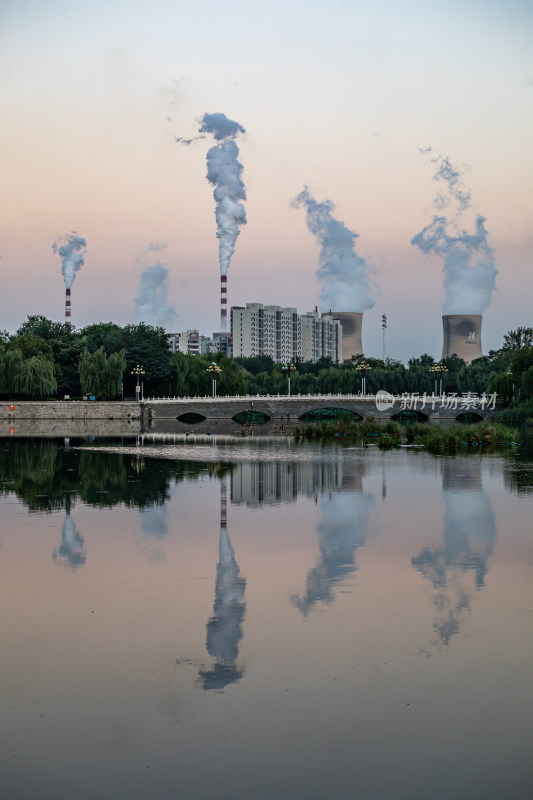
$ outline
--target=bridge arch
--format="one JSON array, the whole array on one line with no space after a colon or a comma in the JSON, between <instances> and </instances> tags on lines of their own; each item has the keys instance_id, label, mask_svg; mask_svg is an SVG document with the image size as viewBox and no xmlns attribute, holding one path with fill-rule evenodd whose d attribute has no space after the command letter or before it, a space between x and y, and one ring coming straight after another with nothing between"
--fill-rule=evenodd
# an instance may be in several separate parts
<instances>
[{"instance_id":1,"label":"bridge arch","mask_svg":"<svg viewBox=\"0 0 533 800\"><path fill-rule=\"evenodd\" d=\"M241 425L254 424L262 425L271 420L271 417L267 414L261 411L254 409L246 409L235 414L232 418L233 421Z\"/></svg>"},{"instance_id":2,"label":"bridge arch","mask_svg":"<svg viewBox=\"0 0 533 800\"><path fill-rule=\"evenodd\" d=\"M455 421L464 424L474 424L484 420L484 416L482 414L472 411L467 412L463 412L459 414L455 417Z\"/></svg>"},{"instance_id":3,"label":"bridge arch","mask_svg":"<svg viewBox=\"0 0 533 800\"><path fill-rule=\"evenodd\" d=\"M362 415L350 409L333 407L320 407L306 411L298 417L298 420L304 422L317 422L334 421L342 419L348 419L354 423L363 419Z\"/></svg>"},{"instance_id":4,"label":"bridge arch","mask_svg":"<svg viewBox=\"0 0 533 800\"><path fill-rule=\"evenodd\" d=\"M404 409L392 415L389 419L396 421L400 423L406 423L419 421L420 422L426 422L429 420L429 416L418 410L412 410Z\"/></svg>"},{"instance_id":5,"label":"bridge arch","mask_svg":"<svg viewBox=\"0 0 533 800\"><path fill-rule=\"evenodd\" d=\"M177 420L184 423L189 424L193 424L201 422L207 419L206 415L196 412L185 412L178 416L177 415Z\"/></svg>"}]
</instances>

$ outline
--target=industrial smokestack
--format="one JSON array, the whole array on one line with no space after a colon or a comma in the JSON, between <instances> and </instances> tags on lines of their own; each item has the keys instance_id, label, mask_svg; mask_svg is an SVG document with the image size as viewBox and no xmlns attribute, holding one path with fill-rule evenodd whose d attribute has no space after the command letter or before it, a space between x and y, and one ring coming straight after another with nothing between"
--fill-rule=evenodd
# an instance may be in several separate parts
<instances>
[{"instance_id":1,"label":"industrial smokestack","mask_svg":"<svg viewBox=\"0 0 533 800\"><path fill-rule=\"evenodd\" d=\"M65 312L65 324L70 327L71 325L71 288L66 288Z\"/></svg>"},{"instance_id":2,"label":"industrial smokestack","mask_svg":"<svg viewBox=\"0 0 533 800\"><path fill-rule=\"evenodd\" d=\"M221 281L220 289L221 293L220 300L221 330L226 332L227 328L227 275L220 275L220 283Z\"/></svg>"},{"instance_id":3,"label":"industrial smokestack","mask_svg":"<svg viewBox=\"0 0 533 800\"><path fill-rule=\"evenodd\" d=\"M85 262L83 256L86 251L86 242L84 238L77 235L75 230L54 242L52 249L54 253L58 253L62 260L62 272L64 279L66 290L65 313L65 324L71 327L71 286L75 278L77 272Z\"/></svg>"},{"instance_id":4,"label":"industrial smokestack","mask_svg":"<svg viewBox=\"0 0 533 800\"><path fill-rule=\"evenodd\" d=\"M244 205L240 201L246 199L245 187L241 177L243 166L238 160L239 150L234 140L240 133L245 134L243 126L220 113L206 114L202 116L199 132L211 134L217 143L214 147L210 148L207 154L207 179L215 188L213 193L216 204L217 237L219 241L219 262L221 278L221 326L224 331L227 327L227 275L241 227L247 223Z\"/></svg>"},{"instance_id":5,"label":"industrial smokestack","mask_svg":"<svg viewBox=\"0 0 533 800\"><path fill-rule=\"evenodd\" d=\"M443 343L442 360L455 355L460 356L467 364L482 356L481 337L482 315L443 315Z\"/></svg>"},{"instance_id":6,"label":"industrial smokestack","mask_svg":"<svg viewBox=\"0 0 533 800\"><path fill-rule=\"evenodd\" d=\"M340 321L342 329L342 360L350 360L352 356L362 355L364 353L362 343L362 326L363 314L356 312L339 312L331 311L322 314L322 316L331 316L332 318Z\"/></svg>"}]
</instances>

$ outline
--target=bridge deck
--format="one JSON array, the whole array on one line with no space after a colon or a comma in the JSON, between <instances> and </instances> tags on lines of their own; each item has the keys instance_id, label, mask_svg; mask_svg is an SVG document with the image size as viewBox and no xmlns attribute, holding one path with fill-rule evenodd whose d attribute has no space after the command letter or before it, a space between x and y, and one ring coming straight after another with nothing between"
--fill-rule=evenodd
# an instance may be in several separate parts
<instances>
[{"instance_id":1,"label":"bridge deck","mask_svg":"<svg viewBox=\"0 0 533 800\"><path fill-rule=\"evenodd\" d=\"M332 394L248 395L213 397L206 396L145 398L144 405L154 419L175 419L184 414L200 414L209 419L230 419L242 411L251 410L264 413L274 420L297 419L307 412L319 409L337 409L351 411L362 417L371 416L384 419L388 419L402 411L414 411L423 418L436 420L443 419L454 419L462 414L470 412L484 418L491 416L494 409L486 395L476 396L469 394L463 396L409 395L398 396L388 395Z\"/></svg>"}]
</instances>

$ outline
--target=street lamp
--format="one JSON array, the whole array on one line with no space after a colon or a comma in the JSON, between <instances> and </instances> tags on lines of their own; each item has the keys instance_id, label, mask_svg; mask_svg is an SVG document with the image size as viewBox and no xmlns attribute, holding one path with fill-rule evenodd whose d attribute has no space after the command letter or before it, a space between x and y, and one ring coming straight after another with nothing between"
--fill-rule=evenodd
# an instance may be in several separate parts
<instances>
[{"instance_id":1,"label":"street lamp","mask_svg":"<svg viewBox=\"0 0 533 800\"><path fill-rule=\"evenodd\" d=\"M212 378L212 397L215 398L216 396L216 379L218 374L222 371L220 367L215 363L217 362L212 362L206 371L211 374Z\"/></svg>"},{"instance_id":2,"label":"street lamp","mask_svg":"<svg viewBox=\"0 0 533 800\"><path fill-rule=\"evenodd\" d=\"M439 364L434 364L429 370L434 373L435 381L435 387L434 394L437 395L437 384L440 376L440 392L439 396L442 396L443 384L443 374L448 372L448 368L441 362L437 363Z\"/></svg>"},{"instance_id":3,"label":"street lamp","mask_svg":"<svg viewBox=\"0 0 533 800\"><path fill-rule=\"evenodd\" d=\"M360 364L355 368L362 373L362 395L365 396L366 394L366 373L373 368L363 359Z\"/></svg>"},{"instance_id":4,"label":"street lamp","mask_svg":"<svg viewBox=\"0 0 533 800\"><path fill-rule=\"evenodd\" d=\"M297 371L296 370L296 366L291 362L288 363L283 365L282 369L287 373L288 385L288 396L292 395L291 394L290 378L291 372Z\"/></svg>"},{"instance_id":5,"label":"street lamp","mask_svg":"<svg viewBox=\"0 0 533 800\"><path fill-rule=\"evenodd\" d=\"M144 400L143 389L143 383L142 378L146 373L142 366L137 364L130 373L136 377L136 399L137 403L140 399Z\"/></svg>"}]
</instances>

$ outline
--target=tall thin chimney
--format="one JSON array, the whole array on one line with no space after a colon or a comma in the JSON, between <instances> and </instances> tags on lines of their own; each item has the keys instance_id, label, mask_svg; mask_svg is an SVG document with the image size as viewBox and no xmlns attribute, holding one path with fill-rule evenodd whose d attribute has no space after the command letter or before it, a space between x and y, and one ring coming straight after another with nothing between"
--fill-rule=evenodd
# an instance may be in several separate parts
<instances>
[{"instance_id":1,"label":"tall thin chimney","mask_svg":"<svg viewBox=\"0 0 533 800\"><path fill-rule=\"evenodd\" d=\"M71 289L67 287L66 291L65 310L65 324L71 327Z\"/></svg>"},{"instance_id":2,"label":"tall thin chimney","mask_svg":"<svg viewBox=\"0 0 533 800\"><path fill-rule=\"evenodd\" d=\"M227 275L220 275L221 285L221 292L220 301L221 307L220 311L221 315L221 330L225 331L227 328Z\"/></svg>"}]
</instances>

